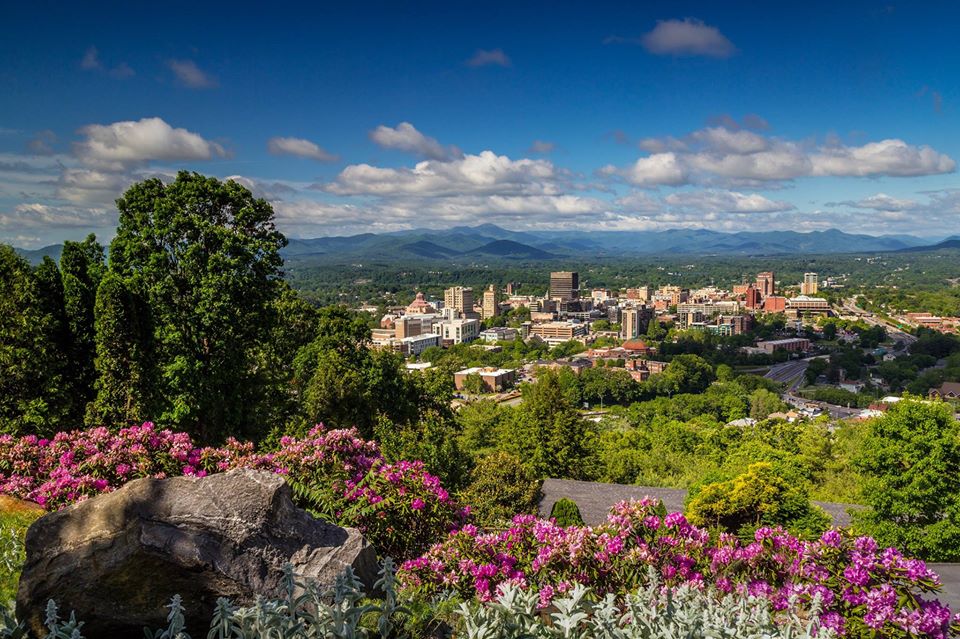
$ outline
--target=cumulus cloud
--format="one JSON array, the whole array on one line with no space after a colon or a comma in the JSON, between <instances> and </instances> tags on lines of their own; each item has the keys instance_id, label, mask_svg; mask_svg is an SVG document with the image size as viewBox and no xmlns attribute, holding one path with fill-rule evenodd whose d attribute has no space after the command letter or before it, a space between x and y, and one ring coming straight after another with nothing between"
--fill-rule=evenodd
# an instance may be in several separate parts
<instances>
[{"instance_id":1,"label":"cumulus cloud","mask_svg":"<svg viewBox=\"0 0 960 639\"><path fill-rule=\"evenodd\" d=\"M383 148L404 151L435 160L444 160L463 155L455 146L446 147L440 144L435 138L424 135L409 122L402 122L395 127L380 125L369 134L371 140Z\"/></svg>"},{"instance_id":2,"label":"cumulus cloud","mask_svg":"<svg viewBox=\"0 0 960 639\"><path fill-rule=\"evenodd\" d=\"M328 152L313 142L302 138L286 137L272 137L268 142L268 151L274 155L289 155L316 160L322 162L334 162L338 160L338 156Z\"/></svg>"},{"instance_id":3,"label":"cumulus cloud","mask_svg":"<svg viewBox=\"0 0 960 639\"><path fill-rule=\"evenodd\" d=\"M886 139L879 142L870 143L857 147L836 146L823 148L811 156L814 175L846 176L868 177L881 175L896 176L913 176L949 173L955 171L956 163L952 158L925 145L919 146L912 146L900 139Z\"/></svg>"},{"instance_id":4,"label":"cumulus cloud","mask_svg":"<svg viewBox=\"0 0 960 639\"><path fill-rule=\"evenodd\" d=\"M693 183L728 186L756 186L815 176L850 177L903 177L951 173L957 168L952 158L926 145L915 146L898 139L888 139L859 146L844 145L835 139L819 146L765 135L742 128L712 126L695 131L681 138L669 136L640 140L639 147L651 154L638 160L635 164L621 169L604 167L602 174L620 176L633 184L645 186L674 185Z\"/></svg>"},{"instance_id":5,"label":"cumulus cloud","mask_svg":"<svg viewBox=\"0 0 960 639\"><path fill-rule=\"evenodd\" d=\"M56 183L56 197L77 204L110 204L136 179L133 175L123 172L106 171L83 168L64 168Z\"/></svg>"},{"instance_id":6,"label":"cumulus cloud","mask_svg":"<svg viewBox=\"0 0 960 639\"><path fill-rule=\"evenodd\" d=\"M469 155L449 161L430 160L419 162L412 168L386 168L360 164L347 166L333 182L323 186L323 190L340 195L373 195L380 196L409 194L438 196L464 193L505 194L556 194L553 182L558 176L552 163L546 160L521 159L516 161L488 150L476 155Z\"/></svg>"},{"instance_id":7,"label":"cumulus cloud","mask_svg":"<svg viewBox=\"0 0 960 639\"><path fill-rule=\"evenodd\" d=\"M223 147L183 128L174 128L157 116L134 121L121 121L106 125L89 125L79 130L85 139L75 145L75 154L83 163L110 166L116 169L153 160L173 161L194 160L207 160L228 155Z\"/></svg>"},{"instance_id":8,"label":"cumulus cloud","mask_svg":"<svg viewBox=\"0 0 960 639\"><path fill-rule=\"evenodd\" d=\"M511 59L506 55L502 49L497 48L490 50L479 49L464 63L468 66L473 67L493 66L508 67L512 65Z\"/></svg>"},{"instance_id":9,"label":"cumulus cloud","mask_svg":"<svg viewBox=\"0 0 960 639\"><path fill-rule=\"evenodd\" d=\"M667 55L684 57L691 56L703 56L721 58L728 58L736 52L736 46L715 27L693 18L686 18L682 20L675 19L659 21L654 29L641 37L640 41L646 50L656 55Z\"/></svg>"},{"instance_id":10,"label":"cumulus cloud","mask_svg":"<svg viewBox=\"0 0 960 639\"><path fill-rule=\"evenodd\" d=\"M760 194L718 190L708 190L696 192L676 192L668 195L663 199L666 204L682 209L714 213L718 212L727 213L767 213L789 211L796 208L789 202L771 200Z\"/></svg>"},{"instance_id":11,"label":"cumulus cloud","mask_svg":"<svg viewBox=\"0 0 960 639\"><path fill-rule=\"evenodd\" d=\"M218 81L213 76L199 68L193 60L187 59L172 59L167 61L167 65L174 75L177 81L182 85L189 88L204 89L214 88L218 86Z\"/></svg>"},{"instance_id":12,"label":"cumulus cloud","mask_svg":"<svg viewBox=\"0 0 960 639\"><path fill-rule=\"evenodd\" d=\"M600 170L601 175L618 175L632 185L647 187L651 187L667 185L672 186L684 184L688 180L687 172L678 155L672 151L662 153L655 153L647 157L640 158L630 166L621 169L608 165Z\"/></svg>"}]
</instances>

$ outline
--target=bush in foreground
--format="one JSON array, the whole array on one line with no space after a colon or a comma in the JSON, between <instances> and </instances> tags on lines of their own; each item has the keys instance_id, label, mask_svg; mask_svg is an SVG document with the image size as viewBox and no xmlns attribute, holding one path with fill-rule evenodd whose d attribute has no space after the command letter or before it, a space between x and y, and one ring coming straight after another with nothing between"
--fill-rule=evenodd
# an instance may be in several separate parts
<instances>
[{"instance_id":1,"label":"bush in foreground","mask_svg":"<svg viewBox=\"0 0 960 639\"><path fill-rule=\"evenodd\" d=\"M530 516L517 516L508 530L485 534L468 525L420 558L404 563L399 577L409 590L428 597L452 590L464 597L491 602L503 586L511 585L538 590L541 607L551 606L556 597L568 594L579 584L592 588L599 596L618 595L647 585L648 570L653 569L666 587L714 588L721 593L765 598L778 611L791 607L791 602L808 607L816 598L823 604L818 616L819 624L854 637L945 637L955 630L949 608L921 595L938 590L939 578L920 561L907 559L894 549L880 549L874 540L831 530L814 542L803 542L779 529L760 528L749 545L726 533L712 539L708 532L690 525L680 513L658 517L653 500L617 504L609 515L607 523L596 527L562 526Z\"/></svg>"},{"instance_id":2,"label":"bush in foreground","mask_svg":"<svg viewBox=\"0 0 960 639\"><path fill-rule=\"evenodd\" d=\"M419 461L388 464L383 458L376 443L358 438L355 429L327 430L318 425L302 438L283 437L274 453L256 453L252 443L230 440L221 448L196 448L187 434L156 429L150 422L112 433L102 428L57 433L52 439L0 436L0 493L34 501L48 509L57 509L92 496L114 490L131 480L149 476L160 478L177 475L203 475L238 468L256 468L286 475L299 503L319 516L337 524L359 528L383 555L402 559L417 556L456 527L466 522L467 514Z\"/></svg>"}]
</instances>

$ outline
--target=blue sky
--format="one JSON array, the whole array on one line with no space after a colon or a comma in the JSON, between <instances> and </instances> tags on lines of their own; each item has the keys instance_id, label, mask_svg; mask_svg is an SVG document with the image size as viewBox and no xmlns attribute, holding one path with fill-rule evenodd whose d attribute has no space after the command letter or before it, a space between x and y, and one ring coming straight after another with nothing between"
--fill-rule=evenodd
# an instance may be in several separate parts
<instances>
[{"instance_id":1,"label":"blue sky","mask_svg":"<svg viewBox=\"0 0 960 639\"><path fill-rule=\"evenodd\" d=\"M0 240L32 247L96 232L108 240L117 217L113 202L131 182L151 176L169 177L182 168L242 181L274 204L280 229L296 237L493 222L508 228L658 229L684 227L736 230L840 228L845 231L943 236L960 231L960 191L955 168L960 152L960 53L954 40L960 6L950 3L692 3L332 3L328 6L167 3L161 5L29 3L7 6L0 36Z\"/></svg>"}]
</instances>

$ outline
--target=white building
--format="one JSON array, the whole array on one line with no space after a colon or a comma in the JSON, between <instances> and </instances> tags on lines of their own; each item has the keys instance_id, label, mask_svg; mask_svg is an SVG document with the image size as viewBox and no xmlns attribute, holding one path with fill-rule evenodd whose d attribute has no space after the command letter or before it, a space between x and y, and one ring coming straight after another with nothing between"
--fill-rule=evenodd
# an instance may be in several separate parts
<instances>
[{"instance_id":1,"label":"white building","mask_svg":"<svg viewBox=\"0 0 960 639\"><path fill-rule=\"evenodd\" d=\"M486 342L511 341L515 340L519 336L518 329L506 327L493 327L483 331L479 334L479 338Z\"/></svg>"},{"instance_id":2,"label":"white building","mask_svg":"<svg viewBox=\"0 0 960 639\"><path fill-rule=\"evenodd\" d=\"M479 334L480 321L474 319L447 319L433 324L433 331L440 339L443 346L470 342L477 338Z\"/></svg>"}]
</instances>

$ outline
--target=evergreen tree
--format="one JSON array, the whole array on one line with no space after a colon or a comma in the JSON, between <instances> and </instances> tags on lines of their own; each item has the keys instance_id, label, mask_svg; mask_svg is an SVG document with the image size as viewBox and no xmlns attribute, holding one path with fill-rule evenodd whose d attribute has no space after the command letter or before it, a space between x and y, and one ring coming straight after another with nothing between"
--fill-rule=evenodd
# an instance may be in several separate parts
<instances>
[{"instance_id":1,"label":"evergreen tree","mask_svg":"<svg viewBox=\"0 0 960 639\"><path fill-rule=\"evenodd\" d=\"M104 250L91 233L83 242L66 241L60 259L60 269L63 286L64 309L70 336L69 361L71 366L69 374L76 407L73 412L78 420L82 419L86 404L93 400L95 373L94 366L95 350L94 310L97 288L104 271Z\"/></svg>"},{"instance_id":2,"label":"evergreen tree","mask_svg":"<svg viewBox=\"0 0 960 639\"><path fill-rule=\"evenodd\" d=\"M49 338L57 331L52 316L45 311L38 284L30 265L9 246L0 245L0 432L15 434L35 433L47 434L70 426L64 423L64 407L69 403L61 372L62 353L58 353ZM56 282L46 282L55 287Z\"/></svg>"},{"instance_id":3,"label":"evergreen tree","mask_svg":"<svg viewBox=\"0 0 960 639\"><path fill-rule=\"evenodd\" d=\"M555 520L555 523L559 526L567 527L572 526L583 526L584 522L578 506L574 500L567 498L561 498L554 503L550 513L550 518Z\"/></svg>"},{"instance_id":4,"label":"evergreen tree","mask_svg":"<svg viewBox=\"0 0 960 639\"><path fill-rule=\"evenodd\" d=\"M95 361L96 379L95 384L96 396L88 411L86 420L89 425L103 425L117 427L148 420L154 407L151 396L156 384L152 363L152 352L148 311L142 298L130 290L123 278L114 273L108 273L103 277L97 292L95 309L96 355Z\"/></svg>"},{"instance_id":5,"label":"evergreen tree","mask_svg":"<svg viewBox=\"0 0 960 639\"><path fill-rule=\"evenodd\" d=\"M594 431L591 424L580 416L576 403L576 388L566 386L562 377L563 373L548 369L538 369L537 382L523 385L522 390L523 402L518 409L506 433L508 451L529 462L537 476L579 479L591 479L595 473Z\"/></svg>"}]
</instances>

